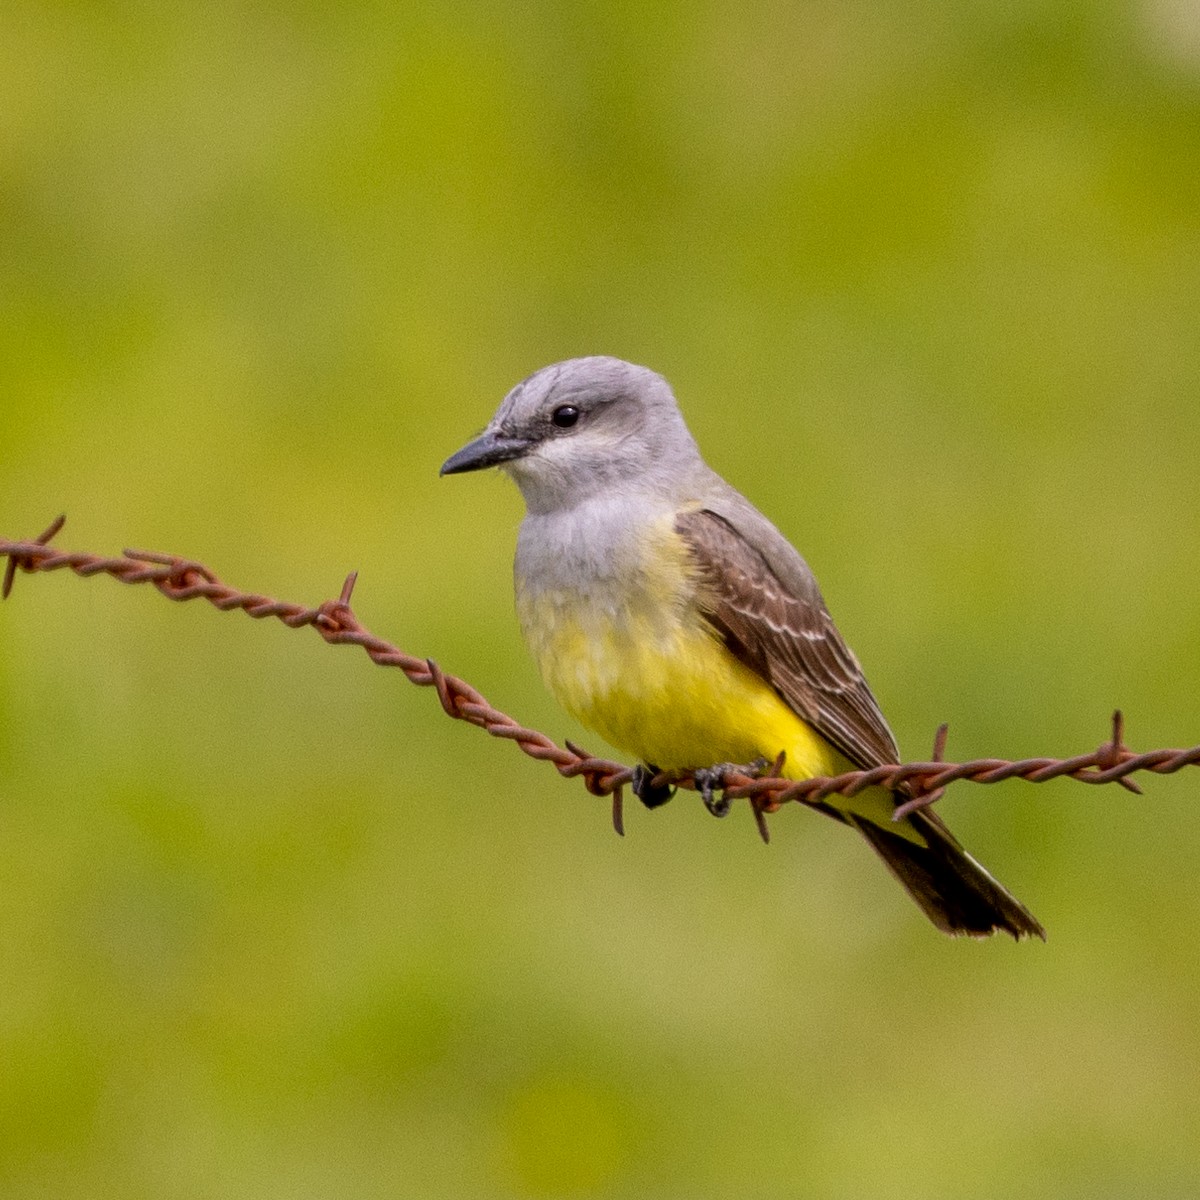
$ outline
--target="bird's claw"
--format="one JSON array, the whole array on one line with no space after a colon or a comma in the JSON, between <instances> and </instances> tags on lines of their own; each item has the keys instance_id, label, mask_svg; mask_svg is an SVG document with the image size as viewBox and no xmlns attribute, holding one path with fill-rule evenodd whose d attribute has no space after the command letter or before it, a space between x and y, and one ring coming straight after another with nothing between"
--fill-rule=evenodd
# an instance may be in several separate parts
<instances>
[{"instance_id":1,"label":"bird's claw","mask_svg":"<svg viewBox=\"0 0 1200 1200\"><path fill-rule=\"evenodd\" d=\"M725 774L728 764L694 770L694 780L706 808L712 815L721 818L728 814L732 802L723 793ZM715 795L719 790L721 795Z\"/></svg>"},{"instance_id":2,"label":"bird's claw","mask_svg":"<svg viewBox=\"0 0 1200 1200\"><path fill-rule=\"evenodd\" d=\"M654 783L655 778L661 773L658 767L639 764L634 767L630 785L633 792L647 808L652 809L663 805L673 797L676 789L668 783Z\"/></svg>"},{"instance_id":3,"label":"bird's claw","mask_svg":"<svg viewBox=\"0 0 1200 1200\"><path fill-rule=\"evenodd\" d=\"M726 777L731 774L740 774L752 777L757 777L772 764L766 759L761 757L748 764L721 763L707 768L693 770L693 779L707 810L714 816L720 818L727 816L732 803L731 799L725 796Z\"/></svg>"}]
</instances>

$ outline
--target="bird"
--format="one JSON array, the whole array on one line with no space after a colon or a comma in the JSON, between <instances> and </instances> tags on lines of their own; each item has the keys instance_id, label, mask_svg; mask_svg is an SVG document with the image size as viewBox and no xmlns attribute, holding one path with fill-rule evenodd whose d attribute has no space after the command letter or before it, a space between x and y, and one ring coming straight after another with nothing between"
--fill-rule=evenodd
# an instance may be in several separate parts
<instances>
[{"instance_id":1,"label":"bird","mask_svg":"<svg viewBox=\"0 0 1200 1200\"><path fill-rule=\"evenodd\" d=\"M526 505L513 560L516 611L523 636L549 692L581 724L638 761L632 788L649 808L673 794L656 775L691 771L714 812L724 811L711 792L731 769L753 773L782 758L782 777L799 780L900 762L897 744L856 658L837 630L809 564L774 525L704 461L667 380L649 368L609 356L585 356L545 366L509 390L485 430L442 464L442 476L498 467L516 483ZM1045 937L1044 929L1025 907L966 852L932 808L921 808L894 819L907 791L874 786L852 796L830 795L819 810L861 834L936 927L950 935Z\"/></svg>"}]
</instances>

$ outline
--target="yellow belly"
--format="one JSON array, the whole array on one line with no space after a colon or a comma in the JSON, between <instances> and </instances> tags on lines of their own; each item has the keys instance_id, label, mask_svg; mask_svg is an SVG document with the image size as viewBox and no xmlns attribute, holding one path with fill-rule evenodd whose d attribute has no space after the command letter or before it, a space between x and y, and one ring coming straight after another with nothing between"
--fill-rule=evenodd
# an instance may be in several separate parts
<instances>
[{"instance_id":1,"label":"yellow belly","mask_svg":"<svg viewBox=\"0 0 1200 1200\"><path fill-rule=\"evenodd\" d=\"M541 646L535 653L548 687L565 710L616 748L665 770L681 770L725 763L748 764L762 757L773 762L781 750L786 753L783 777L800 780L854 770L853 764L794 713L760 677L738 661L717 639L700 628L690 631L678 628L664 639L662 628L608 621L585 624L563 616L560 604L552 606L557 614L531 642ZM895 803L889 791L872 787L851 798L834 794L827 803L921 842L907 822L896 825L890 820Z\"/></svg>"},{"instance_id":2,"label":"yellow belly","mask_svg":"<svg viewBox=\"0 0 1200 1200\"><path fill-rule=\"evenodd\" d=\"M724 762L747 763L761 756L771 760L785 750L787 776L800 779L850 769L844 758L798 717L762 679L739 662L698 620L691 630L680 623L664 630L661 621L637 617L609 618L586 613L583 621L565 615L561 597L545 597L529 615L539 631L531 640L543 677L558 701L579 721L618 748L665 769L696 768Z\"/></svg>"}]
</instances>

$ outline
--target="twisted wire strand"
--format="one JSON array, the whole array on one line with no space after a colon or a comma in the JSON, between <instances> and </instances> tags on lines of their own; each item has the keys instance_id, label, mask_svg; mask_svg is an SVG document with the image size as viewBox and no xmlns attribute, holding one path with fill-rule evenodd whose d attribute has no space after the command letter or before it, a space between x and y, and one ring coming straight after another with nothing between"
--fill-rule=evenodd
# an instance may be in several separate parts
<instances>
[{"instance_id":1,"label":"twisted wire strand","mask_svg":"<svg viewBox=\"0 0 1200 1200\"><path fill-rule=\"evenodd\" d=\"M443 671L433 659L412 656L364 627L349 605L358 573L349 574L337 599L312 607L243 591L223 582L205 565L181 556L129 549L117 557L59 550L49 544L66 520L59 516L36 540L0 540L0 557L7 560L0 598L10 595L17 570L32 574L66 569L83 578L104 574L126 584L149 584L169 600L203 599L222 612L241 610L254 619L276 618L290 628L313 627L328 644L359 646L377 666L399 668L413 685L434 688L444 713L514 743L533 759L550 762L564 778L580 777L590 794L612 798L614 829L623 834L623 791L635 773L627 765L591 755L568 740L562 747L543 732L526 727L490 703L469 683ZM766 817L791 801L816 806L833 794L852 796L867 787L881 785L908 796L896 809L896 819L936 802L952 782L991 784L1015 778L1037 783L1064 777L1090 784L1116 783L1140 795L1140 787L1128 776L1145 771L1166 775L1200 762L1200 746L1135 753L1124 744L1124 724L1121 712L1114 713L1110 737L1093 752L1065 758L1040 757L1013 761L989 757L960 763L944 762L946 726L939 727L931 759L797 781L781 778L783 756L758 777L735 770L724 773L724 799L748 799L762 839L768 840ZM661 775L653 782L694 789L696 784L690 772Z\"/></svg>"}]
</instances>

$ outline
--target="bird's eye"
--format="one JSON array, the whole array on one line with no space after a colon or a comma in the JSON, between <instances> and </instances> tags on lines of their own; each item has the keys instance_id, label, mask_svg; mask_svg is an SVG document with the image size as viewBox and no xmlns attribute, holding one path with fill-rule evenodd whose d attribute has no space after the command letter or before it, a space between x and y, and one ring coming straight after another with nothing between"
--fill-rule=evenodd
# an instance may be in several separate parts
<instances>
[{"instance_id":1,"label":"bird's eye","mask_svg":"<svg viewBox=\"0 0 1200 1200\"><path fill-rule=\"evenodd\" d=\"M581 415L580 409L572 405L564 405L555 409L551 416L551 421L556 427L565 429L574 426L578 421Z\"/></svg>"}]
</instances>

